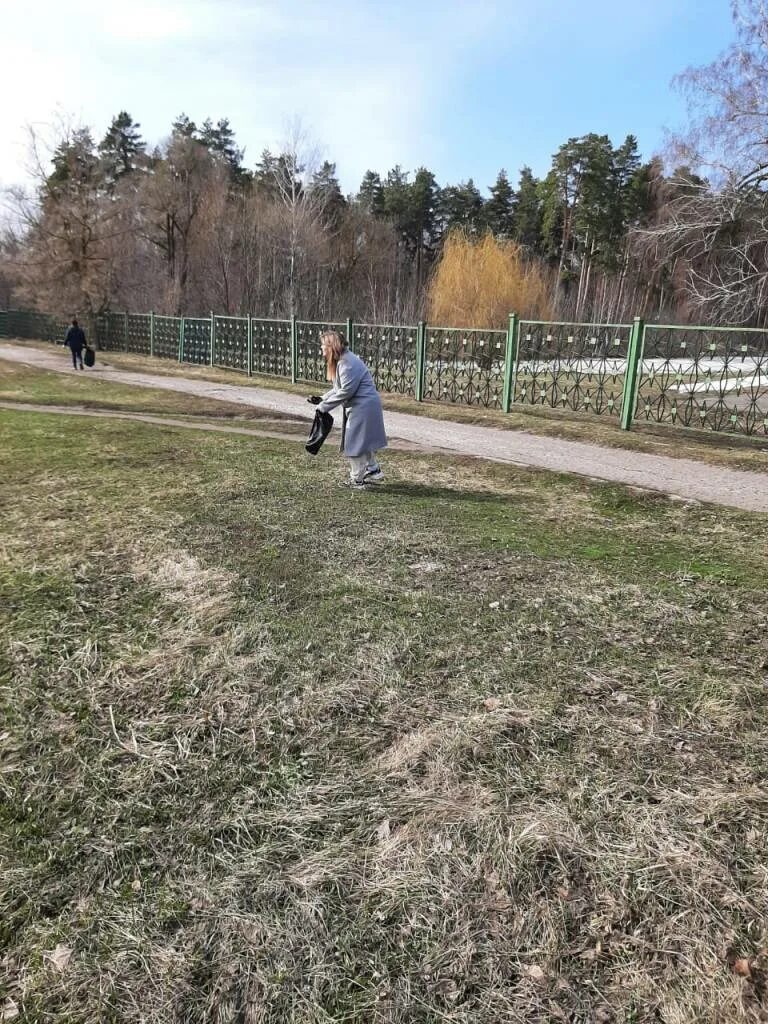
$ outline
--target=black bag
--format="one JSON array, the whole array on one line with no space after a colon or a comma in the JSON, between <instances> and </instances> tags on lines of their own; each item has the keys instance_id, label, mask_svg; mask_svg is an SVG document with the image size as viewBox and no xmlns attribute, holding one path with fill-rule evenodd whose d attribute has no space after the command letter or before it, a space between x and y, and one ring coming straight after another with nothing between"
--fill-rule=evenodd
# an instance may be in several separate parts
<instances>
[{"instance_id":1,"label":"black bag","mask_svg":"<svg viewBox=\"0 0 768 1024\"><path fill-rule=\"evenodd\" d=\"M87 345L84 350L83 361L86 367L93 367L95 363L95 350Z\"/></svg>"},{"instance_id":2,"label":"black bag","mask_svg":"<svg viewBox=\"0 0 768 1024\"><path fill-rule=\"evenodd\" d=\"M316 411L308 439L305 445L305 449L309 454L316 455L319 451L333 426L334 422L333 418L330 413L324 412Z\"/></svg>"}]
</instances>

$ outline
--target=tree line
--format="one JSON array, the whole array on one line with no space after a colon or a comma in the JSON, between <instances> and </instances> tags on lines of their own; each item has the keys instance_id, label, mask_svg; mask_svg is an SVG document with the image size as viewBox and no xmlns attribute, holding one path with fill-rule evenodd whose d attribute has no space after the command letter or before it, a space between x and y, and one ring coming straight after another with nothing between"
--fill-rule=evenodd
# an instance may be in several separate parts
<instances>
[{"instance_id":1,"label":"tree line","mask_svg":"<svg viewBox=\"0 0 768 1024\"><path fill-rule=\"evenodd\" d=\"M768 246L766 242L768 151L761 128L768 110L768 19L760 0L737 0L732 4L738 39L712 66L686 71L678 81L689 97L689 128L673 139L666 156L643 161L633 134L616 144L597 132L566 140L554 154L548 172L540 178L524 165L514 182L503 168L484 195L474 180L442 185L428 168L367 170L356 193L343 194L333 161L318 160L297 129L277 153L267 150L249 167L228 119L197 124L181 113L161 146L149 148L138 124L127 111L118 112L100 141L84 126L62 132L49 162L35 145L37 174L33 194L13 193L16 226L0 240L0 303L93 313L111 309L154 310L171 314L222 313L317 319L347 315L369 320L410 322L430 312L430 295L448 240L457 234L486 253L489 238L510 249L525 274L536 273L536 294L556 318L609 321L641 314L649 318L763 324L767 315ZM471 275L483 276L484 259L471 259ZM458 287L474 288L478 282L458 274Z\"/></svg>"}]
</instances>

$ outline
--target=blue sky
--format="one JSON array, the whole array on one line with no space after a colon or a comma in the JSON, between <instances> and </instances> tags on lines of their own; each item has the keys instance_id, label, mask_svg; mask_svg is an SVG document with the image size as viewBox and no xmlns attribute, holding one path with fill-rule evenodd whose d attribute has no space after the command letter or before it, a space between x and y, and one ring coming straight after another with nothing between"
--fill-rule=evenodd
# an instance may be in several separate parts
<instances>
[{"instance_id":1,"label":"blue sky","mask_svg":"<svg viewBox=\"0 0 768 1024\"><path fill-rule=\"evenodd\" d=\"M135 0L107 5L101 0L6 3L2 19L0 188L26 179L26 125L51 138L60 120L91 125L98 139L117 110L128 109L152 145L168 135L171 120L183 110L194 120L229 118L252 166L264 146L278 147L291 121L299 117L326 157L336 161L344 191L354 191L367 167L384 172L397 162L410 171L425 164L443 184L472 177L485 190L504 166L514 180L523 163L545 173L553 152L569 137L592 131L609 134L617 145L628 132L637 135L643 156L649 157L663 145L664 129L681 124L685 108L669 82L679 70L713 60L733 39L728 0L649 0L625 5L618 0L507 0L503 2L328 0L322 4L308 0Z\"/></svg>"}]
</instances>

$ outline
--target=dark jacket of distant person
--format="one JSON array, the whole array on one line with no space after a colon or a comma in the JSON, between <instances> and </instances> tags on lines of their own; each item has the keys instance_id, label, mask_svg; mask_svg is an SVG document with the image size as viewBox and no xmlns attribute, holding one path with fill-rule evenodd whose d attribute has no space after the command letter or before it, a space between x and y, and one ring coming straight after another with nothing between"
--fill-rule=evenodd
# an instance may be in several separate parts
<instances>
[{"instance_id":1,"label":"dark jacket of distant person","mask_svg":"<svg viewBox=\"0 0 768 1024\"><path fill-rule=\"evenodd\" d=\"M73 353L80 354L86 344L86 337L84 332L75 318L67 331L65 338L64 344L71 349Z\"/></svg>"}]
</instances>

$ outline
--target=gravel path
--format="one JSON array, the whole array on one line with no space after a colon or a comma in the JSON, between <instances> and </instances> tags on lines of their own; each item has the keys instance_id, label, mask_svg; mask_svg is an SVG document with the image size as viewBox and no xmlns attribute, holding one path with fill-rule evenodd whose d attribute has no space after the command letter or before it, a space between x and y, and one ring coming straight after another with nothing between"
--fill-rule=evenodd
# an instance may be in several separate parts
<instances>
[{"instance_id":1,"label":"gravel path","mask_svg":"<svg viewBox=\"0 0 768 1024\"><path fill-rule=\"evenodd\" d=\"M708 502L749 511L768 512L768 474L727 469L688 459L681 459L534 435L530 433L471 425L388 411L385 416L388 435L401 447L418 447L433 452L474 456L494 461L570 474L661 492L683 499ZM126 384L178 392L252 406L271 411L295 415L310 421L314 414L303 397L279 390L159 375L103 367L85 371L95 378ZM0 358L66 374L76 372L68 364L69 352L60 348L45 352L21 345L1 344ZM243 428L221 427L216 429L243 432Z\"/></svg>"}]
</instances>

